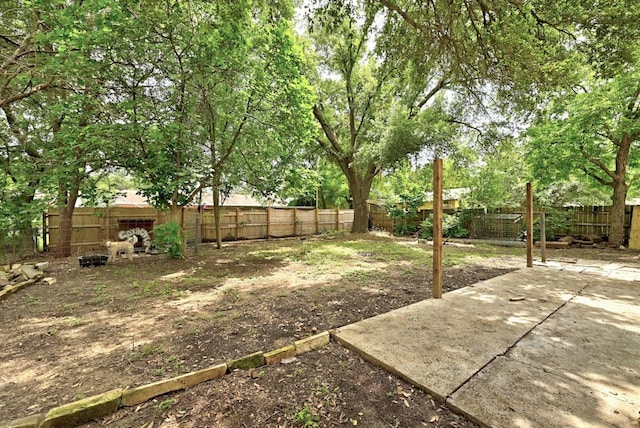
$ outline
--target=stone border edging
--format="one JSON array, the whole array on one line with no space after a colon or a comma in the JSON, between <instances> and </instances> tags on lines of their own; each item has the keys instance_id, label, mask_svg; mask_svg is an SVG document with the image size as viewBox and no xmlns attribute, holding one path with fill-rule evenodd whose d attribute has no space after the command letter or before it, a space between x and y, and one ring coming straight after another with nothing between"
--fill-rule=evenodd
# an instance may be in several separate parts
<instances>
[{"instance_id":1,"label":"stone border edging","mask_svg":"<svg viewBox=\"0 0 640 428\"><path fill-rule=\"evenodd\" d=\"M36 281L32 279L25 281L15 284L11 284L4 287L0 292L0 301L1 301L10 295L24 287L34 284Z\"/></svg>"},{"instance_id":2,"label":"stone border edging","mask_svg":"<svg viewBox=\"0 0 640 428\"><path fill-rule=\"evenodd\" d=\"M267 365L277 364L286 359L326 346L330 341L330 334L327 330L309 337L295 341L293 344L265 353L261 351L190 373L129 389L117 389L56 407L43 414L37 414L6 422L0 422L0 428L70 428L105 416L114 412L121 407L132 407L164 394L192 387L203 382L220 378L236 369L252 369Z\"/></svg>"}]
</instances>

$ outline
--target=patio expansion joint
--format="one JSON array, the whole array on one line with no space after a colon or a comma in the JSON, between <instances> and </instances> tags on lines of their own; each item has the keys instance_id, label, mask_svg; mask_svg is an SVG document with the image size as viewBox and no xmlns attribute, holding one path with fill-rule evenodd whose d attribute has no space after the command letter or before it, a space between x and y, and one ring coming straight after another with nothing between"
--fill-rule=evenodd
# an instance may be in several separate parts
<instances>
[{"instance_id":1,"label":"patio expansion joint","mask_svg":"<svg viewBox=\"0 0 640 428\"><path fill-rule=\"evenodd\" d=\"M564 302L545 317L534 325L517 339L513 344L508 347L501 353L494 356L486 363L467 378L444 398L445 403L449 402L450 398L458 391L466 385L476 376L500 357L509 357L510 352L512 351L514 347L534 330L548 320L552 316L554 315L562 309L568 304L583 293L585 289L593 284L592 282L588 281L581 289L574 293L572 297Z\"/></svg>"}]
</instances>

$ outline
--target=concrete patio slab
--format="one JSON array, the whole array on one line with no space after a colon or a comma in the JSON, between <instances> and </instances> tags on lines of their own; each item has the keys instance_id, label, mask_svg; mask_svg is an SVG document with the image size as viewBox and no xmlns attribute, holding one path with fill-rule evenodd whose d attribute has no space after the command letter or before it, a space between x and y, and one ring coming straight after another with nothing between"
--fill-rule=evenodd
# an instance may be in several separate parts
<instances>
[{"instance_id":1,"label":"concrete patio slab","mask_svg":"<svg viewBox=\"0 0 640 428\"><path fill-rule=\"evenodd\" d=\"M537 367L506 357L499 357L461 389L455 393L447 403L453 408L468 415L480 425L501 428L530 428L575 427L586 428L625 427L630 426L630 421L626 415L616 413L614 409L620 409L614 395L604 394L580 383ZM622 403L626 410L630 407Z\"/></svg>"},{"instance_id":2,"label":"concrete patio slab","mask_svg":"<svg viewBox=\"0 0 640 428\"><path fill-rule=\"evenodd\" d=\"M617 270L615 271L609 271L607 275L609 278L629 281L633 281L637 280L638 276L639 276L637 271L629 271Z\"/></svg>"},{"instance_id":3,"label":"concrete patio slab","mask_svg":"<svg viewBox=\"0 0 640 428\"><path fill-rule=\"evenodd\" d=\"M532 268L511 273L476 284L444 295L443 299L430 299L338 329L334 335L340 342L359 351L371 361L405 378L443 400L468 379L496 356L505 352L518 340L560 306L575 295L585 284L578 281L578 274L541 268Z\"/></svg>"},{"instance_id":4,"label":"concrete patio slab","mask_svg":"<svg viewBox=\"0 0 640 428\"><path fill-rule=\"evenodd\" d=\"M338 329L333 335L343 344L359 352L366 358L446 401L482 425L502 427L628 426L639 421L640 399L640 283L578 273L580 266L570 270L539 267L524 269L445 294L443 299L430 299Z\"/></svg>"}]
</instances>

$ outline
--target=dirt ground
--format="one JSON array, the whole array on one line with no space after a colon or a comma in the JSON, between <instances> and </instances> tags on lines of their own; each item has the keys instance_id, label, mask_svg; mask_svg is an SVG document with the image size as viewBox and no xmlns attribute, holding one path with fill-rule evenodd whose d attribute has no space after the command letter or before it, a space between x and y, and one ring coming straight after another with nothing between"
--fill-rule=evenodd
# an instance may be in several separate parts
<instances>
[{"instance_id":1,"label":"dirt ground","mask_svg":"<svg viewBox=\"0 0 640 428\"><path fill-rule=\"evenodd\" d=\"M373 236L347 236L233 243L218 251L208 246L182 260L169 260L162 256L140 256L131 261L123 259L104 267L80 268L76 258L52 260L49 275L58 279L55 285L36 284L15 294L0 303L0 422L46 411L53 407L116 388L137 386L203 368L260 350L267 352L320 331L332 329L431 297L430 247L415 241ZM325 348L298 357L294 362L247 371L236 371L220 379L149 401L136 408L127 408L85 426L138 427L266 427L359 425L368 427L439 426L471 427L475 425L438 404L427 394L367 362L333 342ZM482 258L477 247L464 246L452 252L444 272L444 288L449 291L520 268L525 265L522 249L484 249ZM609 259L632 257L629 252L590 250L550 251L550 257L579 257ZM334 252L326 252L323 240L330 240Z\"/></svg>"}]
</instances>

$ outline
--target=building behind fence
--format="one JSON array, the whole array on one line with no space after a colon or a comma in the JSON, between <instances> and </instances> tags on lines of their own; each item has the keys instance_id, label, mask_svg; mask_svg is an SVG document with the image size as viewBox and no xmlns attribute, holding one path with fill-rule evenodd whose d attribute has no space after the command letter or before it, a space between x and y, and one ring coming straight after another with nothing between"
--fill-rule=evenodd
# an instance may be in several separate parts
<instances>
[{"instance_id":1,"label":"building behind fence","mask_svg":"<svg viewBox=\"0 0 640 428\"><path fill-rule=\"evenodd\" d=\"M136 235L139 242L135 245L143 247L146 239L153 239L153 227L173 220L182 226L187 244L193 244L199 242L215 242L216 233L213 208L186 207L174 213L162 212L150 207L111 207L109 208L78 208L74 210L71 242L72 254L82 255L93 250L104 248L104 242L108 240L120 240L127 236ZM276 238L307 235L331 231L350 229L353 222L353 210L321 209L302 207L275 208L271 207L234 207L222 206L220 217L220 229L221 239L225 241L238 240ZM45 224L46 236L45 249L55 251L59 236L59 214L54 210L47 212Z\"/></svg>"}]
</instances>

